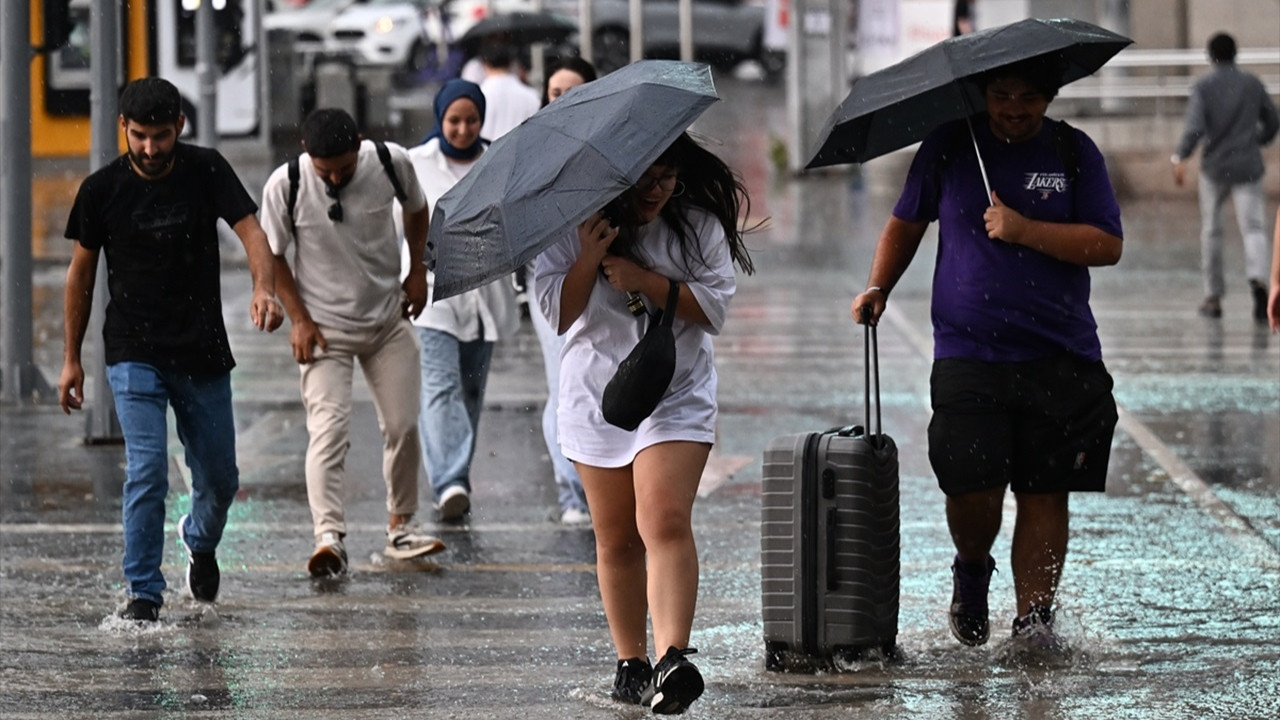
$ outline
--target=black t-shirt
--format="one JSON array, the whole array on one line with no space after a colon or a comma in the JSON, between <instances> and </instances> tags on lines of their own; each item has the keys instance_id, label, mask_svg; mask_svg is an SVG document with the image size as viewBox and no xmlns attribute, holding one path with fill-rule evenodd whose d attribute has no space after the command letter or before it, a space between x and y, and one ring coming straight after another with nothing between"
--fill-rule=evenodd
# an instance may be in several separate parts
<instances>
[{"instance_id":1,"label":"black t-shirt","mask_svg":"<svg viewBox=\"0 0 1280 720\"><path fill-rule=\"evenodd\" d=\"M221 313L218 217L233 225L258 209L226 160L217 151L178 142L172 169L165 177L152 181L135 173L126 154L90 175L81 186L69 216L65 236L92 250L105 251L110 299L106 309L104 339L106 364L135 361L196 374L224 373L235 367Z\"/></svg>"}]
</instances>

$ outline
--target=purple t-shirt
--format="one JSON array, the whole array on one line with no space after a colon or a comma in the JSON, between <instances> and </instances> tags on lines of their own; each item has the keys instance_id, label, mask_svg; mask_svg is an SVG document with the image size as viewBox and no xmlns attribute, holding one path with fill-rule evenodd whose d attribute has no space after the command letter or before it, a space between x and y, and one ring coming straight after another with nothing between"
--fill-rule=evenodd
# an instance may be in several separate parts
<instances>
[{"instance_id":1,"label":"purple t-shirt","mask_svg":"<svg viewBox=\"0 0 1280 720\"><path fill-rule=\"evenodd\" d=\"M986 237L983 213L989 204L970 136L962 121L941 126L925 139L915 157L893 215L910 222L939 220L939 239L932 296L935 357L998 362L1019 362L1070 353L1093 360L1101 360L1101 349L1089 304L1090 278L1087 268L1060 261L1040 252ZM1053 143L1052 128L1056 122L1047 118L1038 136L1021 143L1004 143L991 134L985 115L975 117L973 125L991 185L1003 203L1028 218L1039 221L1085 223L1122 238L1120 213L1101 153L1085 134L1078 131L1079 177L1070 181Z\"/></svg>"}]
</instances>

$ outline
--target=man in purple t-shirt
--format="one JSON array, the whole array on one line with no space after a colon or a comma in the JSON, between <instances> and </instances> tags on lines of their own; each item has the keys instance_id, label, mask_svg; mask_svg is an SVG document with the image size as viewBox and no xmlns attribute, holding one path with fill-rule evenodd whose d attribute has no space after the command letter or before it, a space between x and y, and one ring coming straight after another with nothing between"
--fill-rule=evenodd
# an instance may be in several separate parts
<instances>
[{"instance_id":1,"label":"man in purple t-shirt","mask_svg":"<svg viewBox=\"0 0 1280 720\"><path fill-rule=\"evenodd\" d=\"M868 285L851 303L855 321L877 323L891 290L908 267L930 222L939 220L939 238L932 294L935 358L931 379L933 415L929 430L929 457L946 499L946 516L956 549L950 622L952 632L964 645L982 645L989 637L987 590L995 563L990 553L999 529L1006 486L1015 493L1017 512L1011 556L1017 606L1012 635L1025 649L1063 651L1067 645L1053 632L1053 603L1068 547L1068 492L1103 490L1117 412L1089 304L1091 266L1115 265L1123 251L1120 214L1101 154L1089 137L1044 115L1061 82L1051 63L1028 62L1007 67L982 77L987 112L973 118L973 129L991 185L988 197L968 128L963 121L942 126L924 140L914 160L901 196L878 242Z\"/></svg>"}]
</instances>

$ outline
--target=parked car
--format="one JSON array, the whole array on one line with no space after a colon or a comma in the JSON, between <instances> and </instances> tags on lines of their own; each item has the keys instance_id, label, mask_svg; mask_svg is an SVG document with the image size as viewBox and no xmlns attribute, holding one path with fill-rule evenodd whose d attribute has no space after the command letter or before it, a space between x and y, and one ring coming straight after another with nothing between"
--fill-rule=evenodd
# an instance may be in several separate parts
<instances>
[{"instance_id":1,"label":"parked car","mask_svg":"<svg viewBox=\"0 0 1280 720\"><path fill-rule=\"evenodd\" d=\"M780 75L783 59L779 54L767 51L763 45L764 7L758 0L693 0L693 40L695 58L728 70L743 60L759 60L768 75ZM593 61L602 72L609 72L630 62L630 13L628 0L592 0L592 19ZM643 0L644 57L679 58L679 3L675 0ZM579 0L544 0L544 8L577 18Z\"/></svg>"},{"instance_id":2,"label":"parked car","mask_svg":"<svg viewBox=\"0 0 1280 720\"><path fill-rule=\"evenodd\" d=\"M312 54L323 50L326 32L329 23L351 5L355 4L358 0L311 0L306 4L301 6L277 3L263 18L263 31L286 30L294 34L295 49L304 54Z\"/></svg>"}]
</instances>

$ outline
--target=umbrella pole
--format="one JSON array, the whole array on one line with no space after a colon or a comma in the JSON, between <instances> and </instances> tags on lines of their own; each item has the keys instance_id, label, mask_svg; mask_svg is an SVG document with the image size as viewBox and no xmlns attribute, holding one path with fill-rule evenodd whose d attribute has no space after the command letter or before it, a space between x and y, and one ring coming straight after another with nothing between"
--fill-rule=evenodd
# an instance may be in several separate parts
<instances>
[{"instance_id":1,"label":"umbrella pole","mask_svg":"<svg viewBox=\"0 0 1280 720\"><path fill-rule=\"evenodd\" d=\"M971 115L966 115L966 122L975 151L989 204L991 204L992 191L978 144L976 139L976 135L972 125Z\"/></svg>"}]
</instances>

